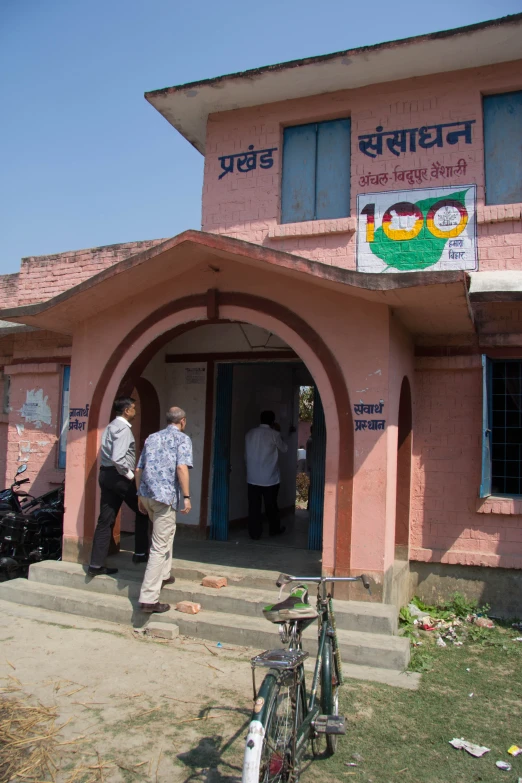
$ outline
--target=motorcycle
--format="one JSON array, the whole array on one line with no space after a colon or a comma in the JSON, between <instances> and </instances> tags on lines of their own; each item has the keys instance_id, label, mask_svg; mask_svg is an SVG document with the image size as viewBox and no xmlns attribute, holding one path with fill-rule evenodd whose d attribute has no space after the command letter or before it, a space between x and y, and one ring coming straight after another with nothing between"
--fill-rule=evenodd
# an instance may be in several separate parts
<instances>
[{"instance_id":1,"label":"motorcycle","mask_svg":"<svg viewBox=\"0 0 522 783\"><path fill-rule=\"evenodd\" d=\"M61 560L64 506L64 484L36 498L26 493L17 493L14 488L24 482L15 481L10 489L0 493L0 503L18 505L18 509L5 511L0 507L0 541L0 580L4 581L21 576L27 576L30 564L44 560ZM6 494L12 491L13 496L6 496ZM22 498L29 498L24 503Z\"/></svg>"},{"instance_id":2,"label":"motorcycle","mask_svg":"<svg viewBox=\"0 0 522 783\"><path fill-rule=\"evenodd\" d=\"M19 512L23 511L26 506L34 505L38 499L22 491L18 491L20 486L24 484L29 483L29 479L18 480L17 476L21 474L27 470L27 464L24 463L19 466L16 472L14 480L9 489L5 489L0 492L0 518L10 511L15 511Z\"/></svg>"}]
</instances>

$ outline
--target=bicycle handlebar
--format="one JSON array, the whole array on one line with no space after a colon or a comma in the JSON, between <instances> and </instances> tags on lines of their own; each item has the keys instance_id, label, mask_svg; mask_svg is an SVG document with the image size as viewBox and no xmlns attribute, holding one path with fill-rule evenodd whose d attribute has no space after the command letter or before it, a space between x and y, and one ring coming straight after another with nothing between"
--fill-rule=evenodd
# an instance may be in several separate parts
<instances>
[{"instance_id":1,"label":"bicycle handlebar","mask_svg":"<svg viewBox=\"0 0 522 783\"><path fill-rule=\"evenodd\" d=\"M368 576L365 574L361 574L360 576L344 577L298 577L287 574L280 573L280 574L275 584L279 587L297 581L311 582L319 584L327 582L350 582L361 581L365 589L370 590L370 582Z\"/></svg>"}]
</instances>

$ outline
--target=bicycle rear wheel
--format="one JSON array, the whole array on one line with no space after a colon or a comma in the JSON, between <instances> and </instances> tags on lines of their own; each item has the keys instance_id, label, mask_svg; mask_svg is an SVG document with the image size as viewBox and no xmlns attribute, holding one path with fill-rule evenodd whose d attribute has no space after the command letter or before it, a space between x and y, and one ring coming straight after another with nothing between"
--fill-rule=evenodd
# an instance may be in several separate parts
<instances>
[{"instance_id":1,"label":"bicycle rear wheel","mask_svg":"<svg viewBox=\"0 0 522 783\"><path fill-rule=\"evenodd\" d=\"M276 673L268 672L259 691L246 742L243 770L242 783L293 783L299 778L294 755L294 745L293 736L297 713L297 728L302 721L304 714L304 707L302 699L302 689L298 688L292 671L280 678Z\"/></svg>"}]
</instances>

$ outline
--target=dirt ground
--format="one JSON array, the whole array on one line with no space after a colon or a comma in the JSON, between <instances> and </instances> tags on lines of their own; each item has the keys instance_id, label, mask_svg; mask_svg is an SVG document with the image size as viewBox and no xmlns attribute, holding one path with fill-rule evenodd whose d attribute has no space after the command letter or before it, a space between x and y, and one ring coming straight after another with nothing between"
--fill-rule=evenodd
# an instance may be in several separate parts
<instances>
[{"instance_id":1,"label":"dirt ground","mask_svg":"<svg viewBox=\"0 0 522 783\"><path fill-rule=\"evenodd\" d=\"M14 698L57 708L57 724L63 725L55 746L56 783L97 781L108 783L201 781L205 783L240 782L244 741L251 711L251 650L227 645L219 649L214 642L204 643L182 637L173 641L153 640L124 627L0 601L0 685L2 698Z\"/></svg>"}]
</instances>

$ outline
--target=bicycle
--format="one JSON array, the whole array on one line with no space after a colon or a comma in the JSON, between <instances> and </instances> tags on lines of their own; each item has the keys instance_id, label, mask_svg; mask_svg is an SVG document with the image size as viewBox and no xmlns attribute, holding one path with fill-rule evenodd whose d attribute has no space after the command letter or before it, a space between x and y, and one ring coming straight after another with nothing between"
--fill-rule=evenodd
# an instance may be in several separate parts
<instances>
[{"instance_id":1,"label":"bicycle","mask_svg":"<svg viewBox=\"0 0 522 783\"><path fill-rule=\"evenodd\" d=\"M280 640L289 648L269 650L251 658L254 698L254 705L246 742L243 767L242 783L298 783L300 764L311 739L314 757L334 754L338 736L345 733L345 720L339 713L339 688L343 683L342 665L337 637L332 595L326 589L327 583L360 581L370 593L370 584L366 575L351 577L296 577L281 573L276 583L280 589L279 600L286 584L299 583L285 600L264 608L263 613L267 619L279 625ZM318 652L310 691L307 697L304 663L310 654L302 649L302 633L318 619ZM317 610L308 602L308 588L303 582L317 583ZM257 692L255 675L257 667L269 668ZM326 751L322 750L322 737L326 744Z\"/></svg>"}]
</instances>

